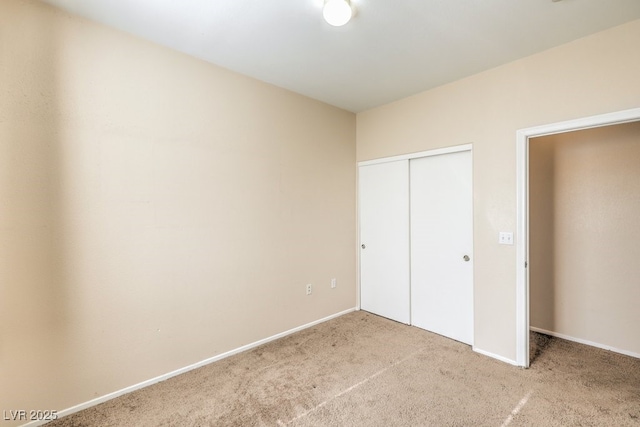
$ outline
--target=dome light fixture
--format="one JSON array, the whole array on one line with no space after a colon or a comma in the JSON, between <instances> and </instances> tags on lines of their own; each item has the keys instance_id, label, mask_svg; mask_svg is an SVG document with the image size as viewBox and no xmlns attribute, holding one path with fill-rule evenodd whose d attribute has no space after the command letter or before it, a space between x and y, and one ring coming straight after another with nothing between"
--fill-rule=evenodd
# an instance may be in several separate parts
<instances>
[{"instance_id":1,"label":"dome light fixture","mask_svg":"<svg viewBox=\"0 0 640 427\"><path fill-rule=\"evenodd\" d=\"M349 0L325 0L323 11L323 17L328 24L338 27L347 24L353 15L353 11Z\"/></svg>"}]
</instances>

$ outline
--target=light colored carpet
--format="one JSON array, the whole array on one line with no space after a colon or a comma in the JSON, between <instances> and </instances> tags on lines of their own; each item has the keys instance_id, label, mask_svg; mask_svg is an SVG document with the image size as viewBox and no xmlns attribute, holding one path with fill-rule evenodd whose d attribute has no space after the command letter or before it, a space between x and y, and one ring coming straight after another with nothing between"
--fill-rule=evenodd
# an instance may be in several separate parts
<instances>
[{"instance_id":1,"label":"light colored carpet","mask_svg":"<svg viewBox=\"0 0 640 427\"><path fill-rule=\"evenodd\" d=\"M477 426L640 426L640 360L563 340L534 334L532 368L523 370L475 353L467 346L417 328L407 326L364 312L355 312L279 340L179 376L50 423L48 427L111 426Z\"/></svg>"}]
</instances>

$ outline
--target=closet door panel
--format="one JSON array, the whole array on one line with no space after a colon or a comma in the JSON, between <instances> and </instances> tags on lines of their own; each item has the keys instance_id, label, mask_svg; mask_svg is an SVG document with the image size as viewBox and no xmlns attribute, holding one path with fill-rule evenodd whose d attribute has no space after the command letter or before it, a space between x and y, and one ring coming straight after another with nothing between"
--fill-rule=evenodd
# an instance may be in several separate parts
<instances>
[{"instance_id":1,"label":"closet door panel","mask_svg":"<svg viewBox=\"0 0 640 427\"><path fill-rule=\"evenodd\" d=\"M411 320L413 325L468 344L473 344L473 316L472 191L472 163L470 150L448 154L412 159L410 163L411 290Z\"/></svg>"},{"instance_id":2,"label":"closet door panel","mask_svg":"<svg viewBox=\"0 0 640 427\"><path fill-rule=\"evenodd\" d=\"M410 324L410 315L409 226L409 160L402 160L359 167L360 257L360 304L362 309L406 324Z\"/></svg>"}]
</instances>

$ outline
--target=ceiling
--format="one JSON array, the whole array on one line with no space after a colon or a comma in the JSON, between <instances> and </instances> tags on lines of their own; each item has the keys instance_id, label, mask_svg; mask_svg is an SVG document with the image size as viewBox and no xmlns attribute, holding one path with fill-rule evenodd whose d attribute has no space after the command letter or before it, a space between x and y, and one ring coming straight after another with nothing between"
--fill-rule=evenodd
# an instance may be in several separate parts
<instances>
[{"instance_id":1,"label":"ceiling","mask_svg":"<svg viewBox=\"0 0 640 427\"><path fill-rule=\"evenodd\" d=\"M235 71L356 113L402 98L626 22L640 18L640 0L402 0L352 0L357 16L343 28L330 27L322 18L322 0L42 0L60 8Z\"/></svg>"}]
</instances>

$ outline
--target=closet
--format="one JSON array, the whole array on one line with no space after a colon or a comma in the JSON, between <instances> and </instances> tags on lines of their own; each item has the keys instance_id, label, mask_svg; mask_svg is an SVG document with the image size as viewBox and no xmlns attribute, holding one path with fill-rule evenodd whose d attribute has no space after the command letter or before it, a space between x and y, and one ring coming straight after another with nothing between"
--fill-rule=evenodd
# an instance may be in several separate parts
<instances>
[{"instance_id":1,"label":"closet","mask_svg":"<svg viewBox=\"0 0 640 427\"><path fill-rule=\"evenodd\" d=\"M360 289L360 305L362 309L400 322L413 325L468 344L473 344L472 163L471 145L467 145L406 156L359 163Z\"/></svg>"}]
</instances>

